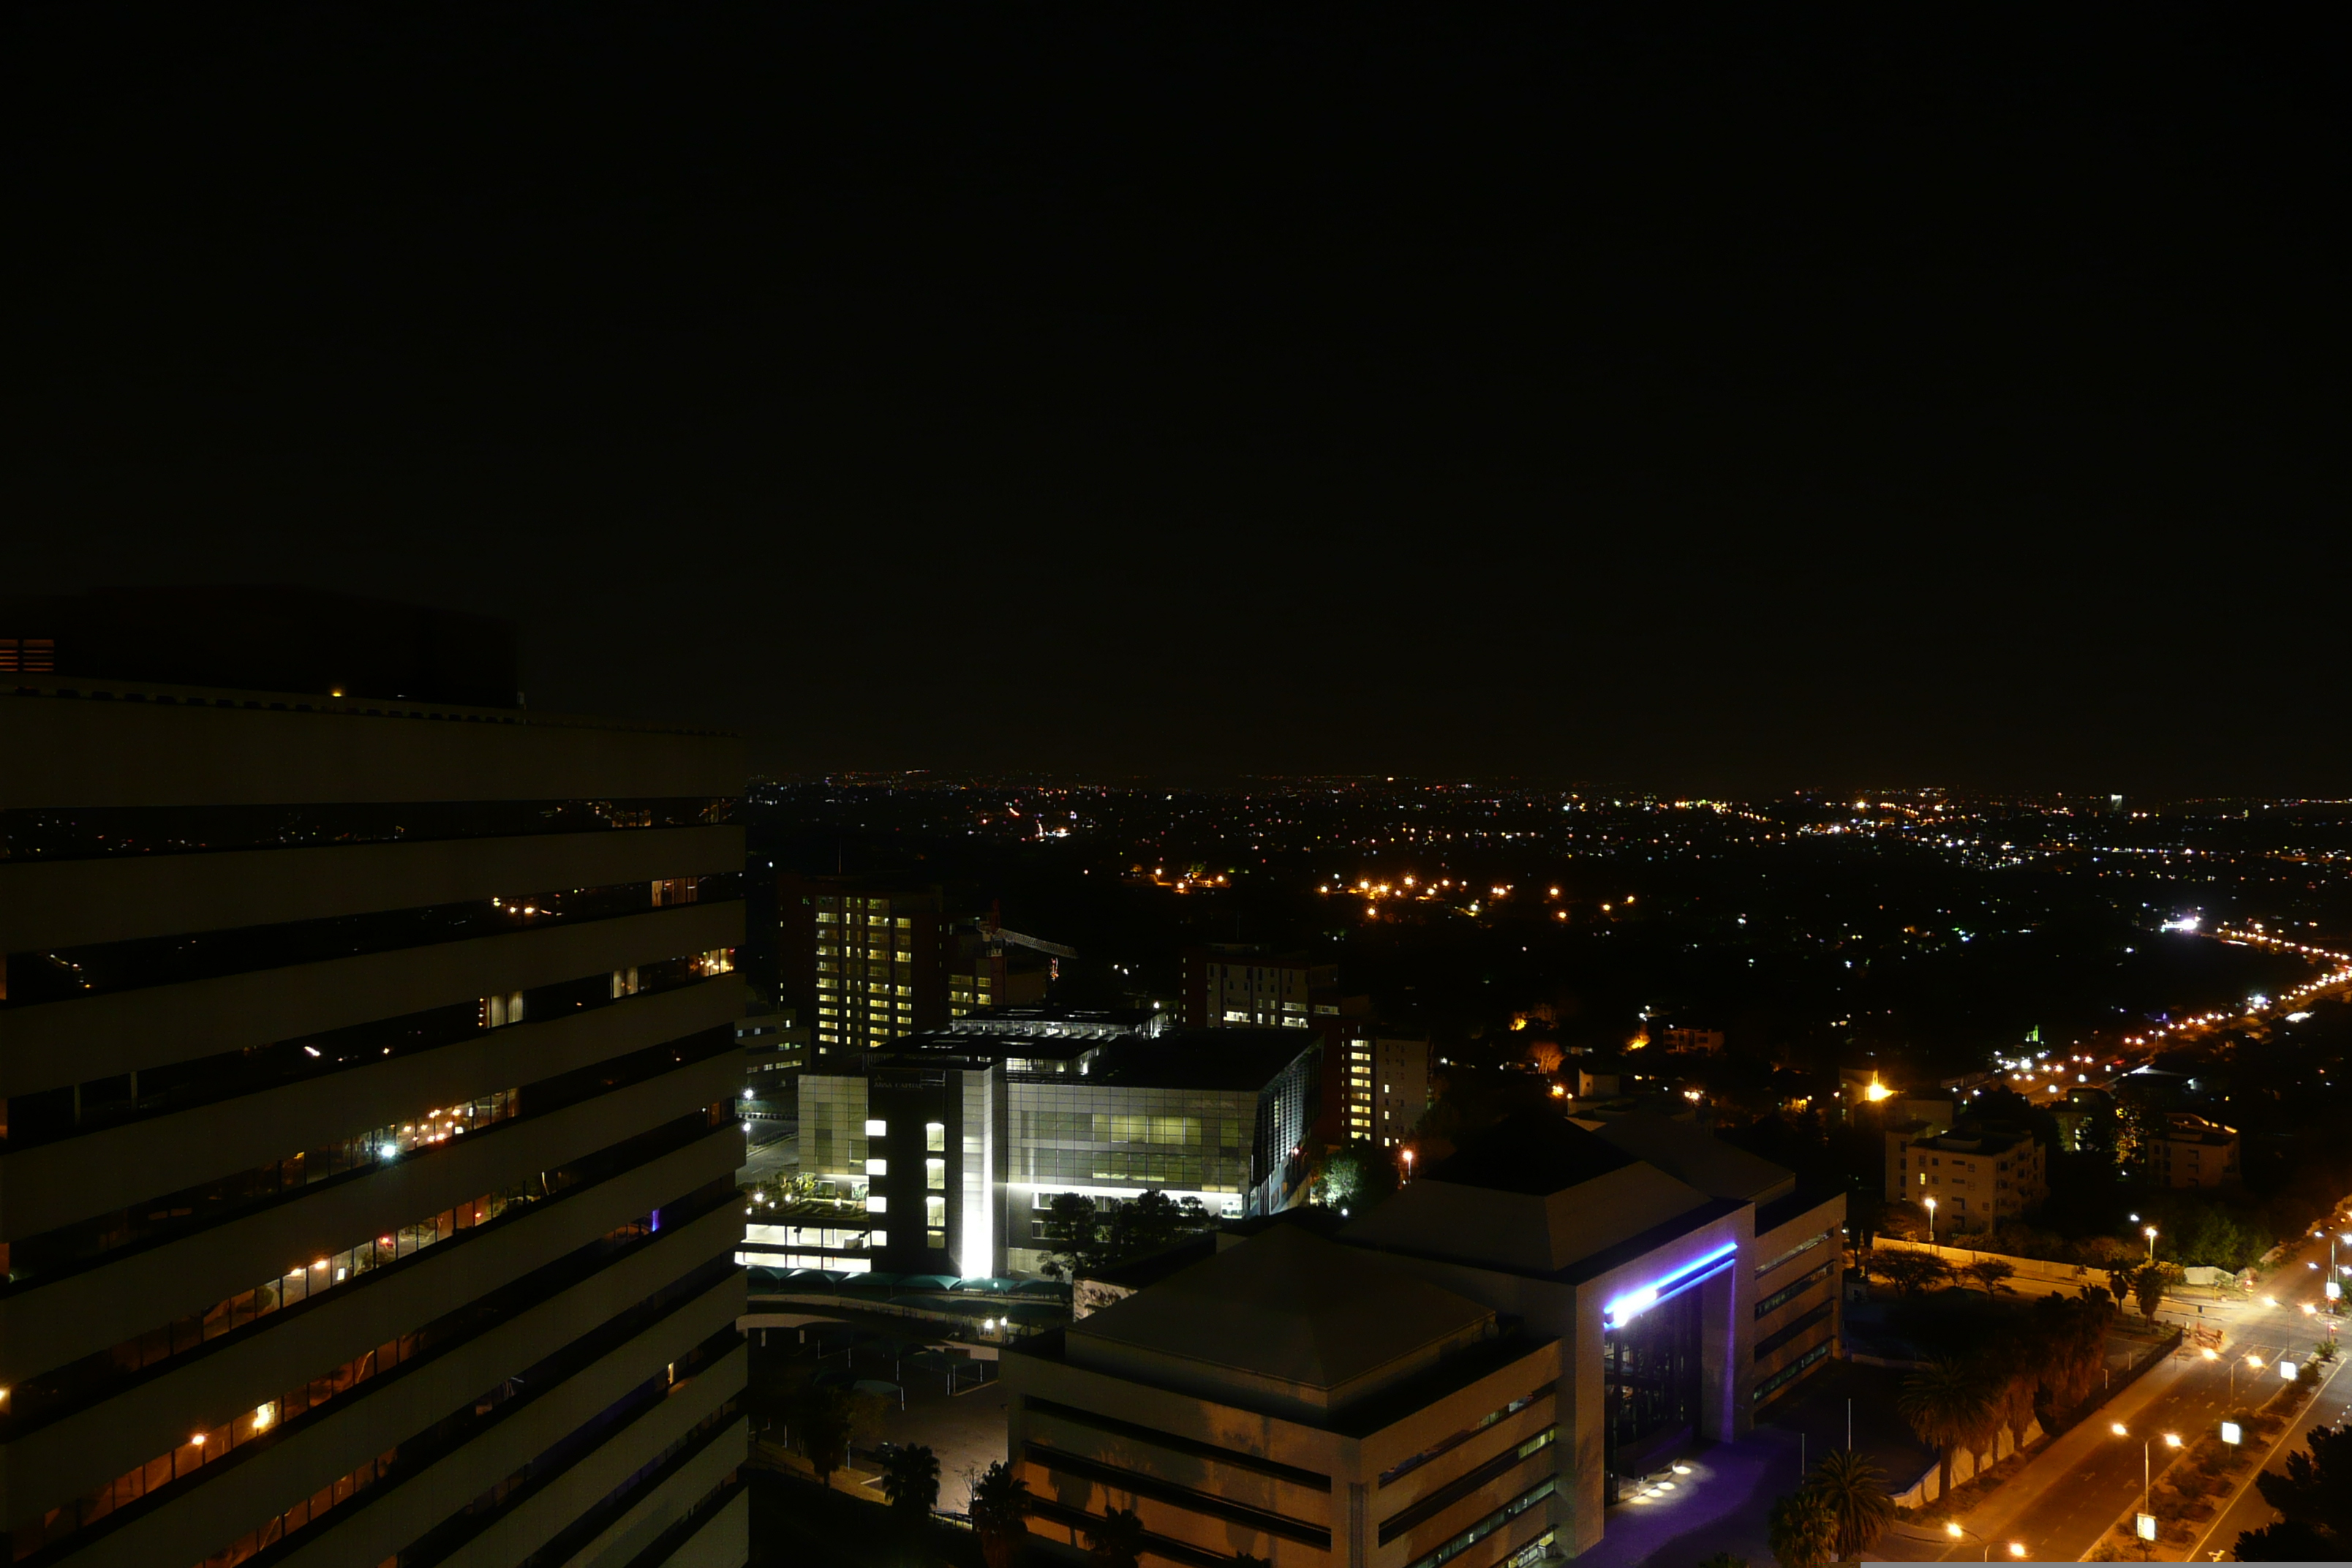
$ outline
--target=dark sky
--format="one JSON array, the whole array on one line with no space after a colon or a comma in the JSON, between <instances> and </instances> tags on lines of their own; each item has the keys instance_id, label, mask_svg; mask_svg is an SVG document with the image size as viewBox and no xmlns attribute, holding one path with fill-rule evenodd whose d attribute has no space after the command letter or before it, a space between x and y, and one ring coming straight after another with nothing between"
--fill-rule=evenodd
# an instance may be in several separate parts
<instances>
[{"instance_id":1,"label":"dark sky","mask_svg":"<svg viewBox=\"0 0 2352 1568\"><path fill-rule=\"evenodd\" d=\"M79 1L8 9L10 368L0 474L8 586L290 580L511 615L525 627L532 704L740 724L767 766L1497 773L1643 780L1685 788L1931 782L2352 793L2345 487L2347 43L2247 6L1816 7L890 5L112 7Z\"/></svg>"}]
</instances>

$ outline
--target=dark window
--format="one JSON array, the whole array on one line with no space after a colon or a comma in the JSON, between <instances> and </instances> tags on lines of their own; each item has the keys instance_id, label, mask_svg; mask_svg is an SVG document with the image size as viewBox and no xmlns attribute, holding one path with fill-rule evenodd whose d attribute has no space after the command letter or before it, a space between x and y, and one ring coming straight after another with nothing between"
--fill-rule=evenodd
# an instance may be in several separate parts
<instances>
[{"instance_id":1,"label":"dark window","mask_svg":"<svg viewBox=\"0 0 2352 1568\"><path fill-rule=\"evenodd\" d=\"M624 916L654 909L656 883L635 882L175 935L9 954L3 1006L23 1006L105 994ZM740 898L740 872L700 878L699 901Z\"/></svg>"},{"instance_id":2,"label":"dark window","mask_svg":"<svg viewBox=\"0 0 2352 1568\"><path fill-rule=\"evenodd\" d=\"M735 802L722 797L663 797L625 800L460 801L189 806L37 807L0 810L0 860L53 860L593 832L620 828L691 826L730 821Z\"/></svg>"}]
</instances>

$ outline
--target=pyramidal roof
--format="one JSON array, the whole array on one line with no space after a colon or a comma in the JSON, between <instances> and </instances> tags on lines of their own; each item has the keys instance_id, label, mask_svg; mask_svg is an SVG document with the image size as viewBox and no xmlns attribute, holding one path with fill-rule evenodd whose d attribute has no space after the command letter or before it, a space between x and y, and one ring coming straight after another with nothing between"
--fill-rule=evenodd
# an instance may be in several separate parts
<instances>
[{"instance_id":1,"label":"pyramidal roof","mask_svg":"<svg viewBox=\"0 0 2352 1568\"><path fill-rule=\"evenodd\" d=\"M1348 1242L1532 1274L1552 1274L1709 1204L1706 1193L1546 1109L1507 1116L1342 1230Z\"/></svg>"},{"instance_id":2,"label":"pyramidal roof","mask_svg":"<svg viewBox=\"0 0 2352 1568\"><path fill-rule=\"evenodd\" d=\"M1426 1177L1454 1184L1544 1197L1634 1163L1638 1157L1549 1110L1515 1111L1476 1136L1467 1146L1423 1173Z\"/></svg>"},{"instance_id":3,"label":"pyramidal roof","mask_svg":"<svg viewBox=\"0 0 2352 1568\"><path fill-rule=\"evenodd\" d=\"M1369 1392L1428 1363L1451 1346L1484 1338L1493 1331L1494 1311L1387 1263L1375 1254L1325 1240L1301 1226L1276 1226L1087 1317L1067 1331L1070 1357L1141 1372L1151 1363L1188 1382L1230 1384L1328 1407Z\"/></svg>"}]
</instances>

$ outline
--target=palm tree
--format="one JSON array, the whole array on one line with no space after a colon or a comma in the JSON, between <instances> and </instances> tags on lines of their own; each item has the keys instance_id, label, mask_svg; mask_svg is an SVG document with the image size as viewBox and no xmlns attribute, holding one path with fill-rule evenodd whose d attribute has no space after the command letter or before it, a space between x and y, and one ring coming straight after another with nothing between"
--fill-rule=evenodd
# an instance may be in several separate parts
<instances>
[{"instance_id":1,"label":"palm tree","mask_svg":"<svg viewBox=\"0 0 2352 1568\"><path fill-rule=\"evenodd\" d=\"M1940 1457L1940 1496L1948 1496L1954 1484L1953 1472L1956 1452L1964 1445L1973 1444L1990 1418L1990 1404L1983 1379L1976 1368L1954 1359L1938 1359L1906 1378L1897 1394L1896 1409L1922 1441L1937 1449Z\"/></svg>"},{"instance_id":2,"label":"palm tree","mask_svg":"<svg viewBox=\"0 0 2352 1568\"><path fill-rule=\"evenodd\" d=\"M1895 1506L1885 1489L1885 1474L1867 1458L1850 1450L1832 1450L1806 1479L1802 1489L1827 1503L1837 1519L1835 1554L1840 1559L1855 1559L1874 1546L1894 1519Z\"/></svg>"},{"instance_id":3,"label":"palm tree","mask_svg":"<svg viewBox=\"0 0 2352 1568\"><path fill-rule=\"evenodd\" d=\"M849 1396L840 1388L803 1388L793 1403L787 1422L795 1445L815 1471L821 1486L829 1487L832 1474L846 1463L852 1433L852 1416Z\"/></svg>"},{"instance_id":4,"label":"palm tree","mask_svg":"<svg viewBox=\"0 0 2352 1568\"><path fill-rule=\"evenodd\" d=\"M1143 1527L1139 1516L1131 1510L1109 1510L1100 1521L1091 1523L1085 1531L1088 1545L1087 1561L1090 1568L1138 1568L1142 1548Z\"/></svg>"},{"instance_id":5,"label":"palm tree","mask_svg":"<svg viewBox=\"0 0 2352 1568\"><path fill-rule=\"evenodd\" d=\"M880 1483L891 1508L919 1520L927 1518L938 1501L940 1466L936 1456L929 1447L915 1445L896 1447L885 1458Z\"/></svg>"},{"instance_id":6,"label":"palm tree","mask_svg":"<svg viewBox=\"0 0 2352 1568\"><path fill-rule=\"evenodd\" d=\"M1833 1558L1839 1522L1831 1503L1817 1495L1802 1489L1776 1500L1770 1511L1769 1524L1770 1547L1780 1568L1820 1568Z\"/></svg>"},{"instance_id":7,"label":"palm tree","mask_svg":"<svg viewBox=\"0 0 2352 1568\"><path fill-rule=\"evenodd\" d=\"M980 1541L987 1568L1011 1568L1026 1539L1027 1483L1003 1460L991 1464L969 1487L968 1514Z\"/></svg>"}]
</instances>

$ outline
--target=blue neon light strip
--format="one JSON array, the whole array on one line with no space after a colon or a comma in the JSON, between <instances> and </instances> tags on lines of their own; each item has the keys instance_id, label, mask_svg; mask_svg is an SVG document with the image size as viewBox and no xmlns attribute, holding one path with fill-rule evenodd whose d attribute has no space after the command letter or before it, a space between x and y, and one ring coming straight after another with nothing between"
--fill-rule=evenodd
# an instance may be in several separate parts
<instances>
[{"instance_id":1,"label":"blue neon light strip","mask_svg":"<svg viewBox=\"0 0 2352 1568\"><path fill-rule=\"evenodd\" d=\"M1728 1243L1669 1274L1620 1296L1603 1306L1604 1323L1612 1326L1624 1321L1698 1281L1706 1275L1728 1263L1738 1251L1738 1243Z\"/></svg>"}]
</instances>

